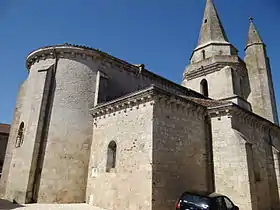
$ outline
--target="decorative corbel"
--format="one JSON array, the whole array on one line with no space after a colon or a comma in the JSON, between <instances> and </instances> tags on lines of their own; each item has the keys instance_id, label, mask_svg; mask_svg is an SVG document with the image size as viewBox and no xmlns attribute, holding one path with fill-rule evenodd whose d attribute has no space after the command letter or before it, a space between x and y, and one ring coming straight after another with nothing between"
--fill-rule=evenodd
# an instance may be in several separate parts
<instances>
[{"instance_id":1,"label":"decorative corbel","mask_svg":"<svg viewBox=\"0 0 280 210\"><path fill-rule=\"evenodd\" d=\"M220 121L221 119L221 112L220 111L216 111L215 114L218 120Z\"/></svg>"},{"instance_id":2,"label":"decorative corbel","mask_svg":"<svg viewBox=\"0 0 280 210\"><path fill-rule=\"evenodd\" d=\"M226 116L229 118L232 118L232 115L231 110L227 109L224 111L226 112Z\"/></svg>"}]
</instances>

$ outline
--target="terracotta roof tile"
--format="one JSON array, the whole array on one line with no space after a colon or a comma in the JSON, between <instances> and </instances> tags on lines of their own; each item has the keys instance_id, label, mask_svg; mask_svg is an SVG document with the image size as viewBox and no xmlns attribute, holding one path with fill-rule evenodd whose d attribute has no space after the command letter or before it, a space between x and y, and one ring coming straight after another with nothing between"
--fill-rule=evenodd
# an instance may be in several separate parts
<instances>
[{"instance_id":1,"label":"terracotta roof tile","mask_svg":"<svg viewBox=\"0 0 280 210\"><path fill-rule=\"evenodd\" d=\"M10 126L11 125L7 124L0 123L0 133L4 133L9 134L10 130Z\"/></svg>"}]
</instances>

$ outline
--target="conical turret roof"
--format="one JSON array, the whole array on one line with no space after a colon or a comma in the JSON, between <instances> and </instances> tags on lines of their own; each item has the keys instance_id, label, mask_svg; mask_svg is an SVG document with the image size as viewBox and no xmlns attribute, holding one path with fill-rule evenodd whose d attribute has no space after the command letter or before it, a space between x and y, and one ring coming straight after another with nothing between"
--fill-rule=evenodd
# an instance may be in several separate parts
<instances>
[{"instance_id":1,"label":"conical turret roof","mask_svg":"<svg viewBox=\"0 0 280 210\"><path fill-rule=\"evenodd\" d=\"M247 47L254 44L264 44L259 33L258 32L253 21L253 18L250 18L250 25L248 35L247 43L246 47Z\"/></svg>"},{"instance_id":2,"label":"conical turret roof","mask_svg":"<svg viewBox=\"0 0 280 210\"><path fill-rule=\"evenodd\" d=\"M228 42L228 39L216 9L212 1L213 0L207 0L206 3L203 20L200 32L198 43L199 46L202 45L206 44L210 42Z\"/></svg>"}]
</instances>

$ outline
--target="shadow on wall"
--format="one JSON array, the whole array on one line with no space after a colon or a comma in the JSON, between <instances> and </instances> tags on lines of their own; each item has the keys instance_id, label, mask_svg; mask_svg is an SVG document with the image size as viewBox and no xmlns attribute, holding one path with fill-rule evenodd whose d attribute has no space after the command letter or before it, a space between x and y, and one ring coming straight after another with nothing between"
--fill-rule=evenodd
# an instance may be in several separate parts
<instances>
[{"instance_id":1,"label":"shadow on wall","mask_svg":"<svg viewBox=\"0 0 280 210\"><path fill-rule=\"evenodd\" d=\"M21 207L25 207L24 206L19 204L15 202L11 202L7 200L1 199L0 200L0 210L3 209L7 209L5 210L19 208Z\"/></svg>"}]
</instances>

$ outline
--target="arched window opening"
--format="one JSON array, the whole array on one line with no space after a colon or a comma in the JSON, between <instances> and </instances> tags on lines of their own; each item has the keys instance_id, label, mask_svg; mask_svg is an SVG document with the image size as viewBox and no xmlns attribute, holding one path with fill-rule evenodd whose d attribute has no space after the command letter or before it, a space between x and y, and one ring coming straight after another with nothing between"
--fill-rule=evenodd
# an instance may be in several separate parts
<instances>
[{"instance_id":1,"label":"arched window opening","mask_svg":"<svg viewBox=\"0 0 280 210\"><path fill-rule=\"evenodd\" d=\"M116 154L117 146L115 141L111 141L108 146L107 153L107 159L106 168L106 172L109 172L113 170L111 169L114 169L116 165Z\"/></svg>"},{"instance_id":2,"label":"arched window opening","mask_svg":"<svg viewBox=\"0 0 280 210\"><path fill-rule=\"evenodd\" d=\"M18 130L18 134L17 134L15 147L17 148L21 146L23 142L24 134L23 136L24 128L24 124L22 121L21 123Z\"/></svg>"},{"instance_id":3,"label":"arched window opening","mask_svg":"<svg viewBox=\"0 0 280 210\"><path fill-rule=\"evenodd\" d=\"M208 83L206 79L203 79L200 84L201 92L201 94L205 96L206 97L210 96L209 95L208 90Z\"/></svg>"},{"instance_id":4,"label":"arched window opening","mask_svg":"<svg viewBox=\"0 0 280 210\"><path fill-rule=\"evenodd\" d=\"M206 59L205 50L202 50L201 52L202 54L202 58L204 61L205 57Z\"/></svg>"}]
</instances>

